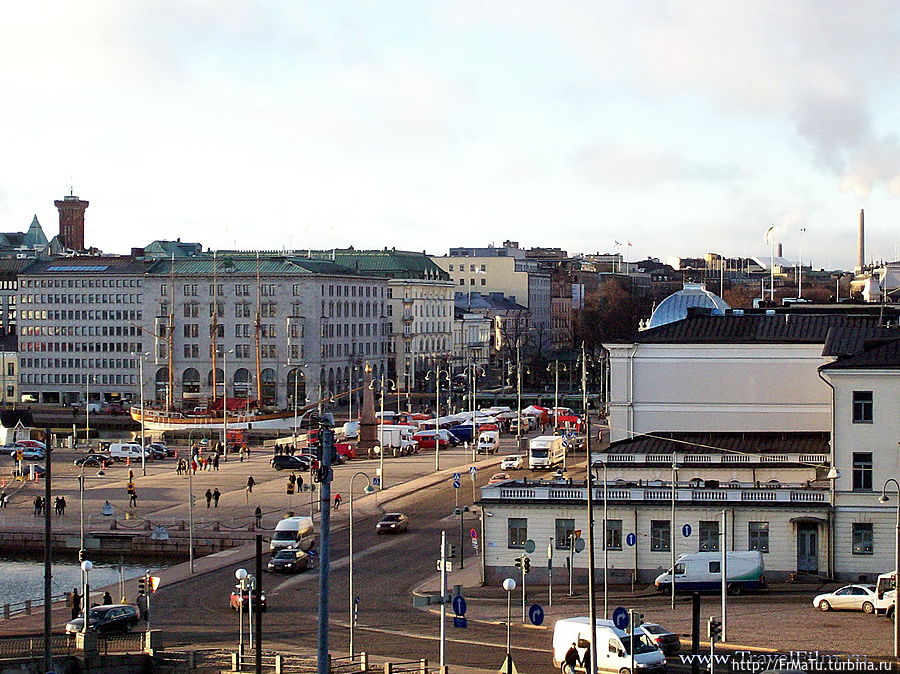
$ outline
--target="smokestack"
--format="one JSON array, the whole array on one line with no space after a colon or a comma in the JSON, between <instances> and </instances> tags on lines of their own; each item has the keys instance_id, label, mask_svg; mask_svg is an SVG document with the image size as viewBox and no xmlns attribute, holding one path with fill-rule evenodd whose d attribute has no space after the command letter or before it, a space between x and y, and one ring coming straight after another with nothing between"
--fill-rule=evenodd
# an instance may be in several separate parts
<instances>
[{"instance_id":1,"label":"smokestack","mask_svg":"<svg viewBox=\"0 0 900 674\"><path fill-rule=\"evenodd\" d=\"M865 232L864 209L861 209L859 214L858 237L858 249L857 270L861 271L864 267L865 249Z\"/></svg>"},{"instance_id":2,"label":"smokestack","mask_svg":"<svg viewBox=\"0 0 900 674\"><path fill-rule=\"evenodd\" d=\"M780 258L783 256L782 242L778 242L777 245L776 256Z\"/></svg>"}]
</instances>

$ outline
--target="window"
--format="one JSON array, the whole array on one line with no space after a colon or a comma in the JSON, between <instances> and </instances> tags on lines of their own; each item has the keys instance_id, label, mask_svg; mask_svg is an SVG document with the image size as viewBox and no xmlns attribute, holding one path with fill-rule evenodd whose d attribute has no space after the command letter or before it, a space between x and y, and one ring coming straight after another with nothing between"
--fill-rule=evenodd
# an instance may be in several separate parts
<instances>
[{"instance_id":1,"label":"window","mask_svg":"<svg viewBox=\"0 0 900 674\"><path fill-rule=\"evenodd\" d=\"M872 461L872 453L866 453L854 452L852 456L853 465L852 482L852 489L855 491L872 491L872 472L873 468Z\"/></svg>"},{"instance_id":2,"label":"window","mask_svg":"<svg viewBox=\"0 0 900 674\"><path fill-rule=\"evenodd\" d=\"M650 525L650 547L651 551L669 551L670 547L671 525L669 520L651 520Z\"/></svg>"},{"instance_id":3,"label":"window","mask_svg":"<svg viewBox=\"0 0 900 674\"><path fill-rule=\"evenodd\" d=\"M758 550L764 553L769 553L769 523L760 521L752 521L748 523L749 531L749 550Z\"/></svg>"},{"instance_id":4,"label":"window","mask_svg":"<svg viewBox=\"0 0 900 674\"><path fill-rule=\"evenodd\" d=\"M508 548L514 548L519 549L523 548L527 538L527 518L508 518Z\"/></svg>"},{"instance_id":5,"label":"window","mask_svg":"<svg viewBox=\"0 0 900 674\"><path fill-rule=\"evenodd\" d=\"M699 551L719 551L719 523L716 519L712 521L699 521Z\"/></svg>"},{"instance_id":6,"label":"window","mask_svg":"<svg viewBox=\"0 0 900 674\"><path fill-rule=\"evenodd\" d=\"M606 535L606 547L610 550L622 550L622 520L607 520Z\"/></svg>"},{"instance_id":7,"label":"window","mask_svg":"<svg viewBox=\"0 0 900 674\"><path fill-rule=\"evenodd\" d=\"M555 547L558 549L564 549L568 550L570 546L570 537L575 529L574 519L555 519Z\"/></svg>"},{"instance_id":8,"label":"window","mask_svg":"<svg viewBox=\"0 0 900 674\"><path fill-rule=\"evenodd\" d=\"M852 526L852 554L857 555L873 555L873 525L870 523L854 523Z\"/></svg>"},{"instance_id":9,"label":"window","mask_svg":"<svg viewBox=\"0 0 900 674\"><path fill-rule=\"evenodd\" d=\"M708 570L710 574L719 574L721 571L721 563L720 559L715 561L710 561L708 564Z\"/></svg>"},{"instance_id":10,"label":"window","mask_svg":"<svg viewBox=\"0 0 900 674\"><path fill-rule=\"evenodd\" d=\"M853 423L873 423L873 391L853 391L852 398L852 419Z\"/></svg>"}]
</instances>

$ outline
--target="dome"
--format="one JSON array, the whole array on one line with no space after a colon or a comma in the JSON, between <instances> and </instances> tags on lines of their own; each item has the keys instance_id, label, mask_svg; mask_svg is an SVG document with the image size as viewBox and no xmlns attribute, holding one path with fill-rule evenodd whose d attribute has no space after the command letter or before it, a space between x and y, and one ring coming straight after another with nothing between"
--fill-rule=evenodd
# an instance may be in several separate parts
<instances>
[{"instance_id":1,"label":"dome","mask_svg":"<svg viewBox=\"0 0 900 674\"><path fill-rule=\"evenodd\" d=\"M704 284L685 283L683 289L674 293L665 299L656 307L651 316L647 328L653 328L686 318L689 307L703 307L712 309L713 315L722 315L726 309L730 308L726 302L716 295L706 289Z\"/></svg>"}]
</instances>

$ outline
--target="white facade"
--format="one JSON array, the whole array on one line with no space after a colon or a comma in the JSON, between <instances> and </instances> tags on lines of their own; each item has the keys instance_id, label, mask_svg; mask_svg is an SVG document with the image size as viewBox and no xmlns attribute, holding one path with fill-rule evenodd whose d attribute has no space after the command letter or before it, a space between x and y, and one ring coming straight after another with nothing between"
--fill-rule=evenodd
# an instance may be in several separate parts
<instances>
[{"instance_id":1,"label":"white facade","mask_svg":"<svg viewBox=\"0 0 900 674\"><path fill-rule=\"evenodd\" d=\"M452 358L454 366L463 366L473 362L482 367L487 368L490 364L492 324L492 319L481 314L469 312L461 312L455 317L453 331L453 354Z\"/></svg>"},{"instance_id":2,"label":"white facade","mask_svg":"<svg viewBox=\"0 0 900 674\"><path fill-rule=\"evenodd\" d=\"M830 429L830 389L817 375L817 368L834 359L822 356L822 343L796 344L650 344L604 344L609 352L610 374L609 424L611 441L629 438L635 434L657 431L813 431Z\"/></svg>"}]
</instances>

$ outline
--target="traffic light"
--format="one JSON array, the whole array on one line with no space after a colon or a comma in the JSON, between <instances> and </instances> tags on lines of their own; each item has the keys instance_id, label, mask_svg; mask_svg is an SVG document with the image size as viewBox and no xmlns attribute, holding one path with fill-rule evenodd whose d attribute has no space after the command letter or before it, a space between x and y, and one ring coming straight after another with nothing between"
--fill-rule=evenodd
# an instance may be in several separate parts
<instances>
[{"instance_id":1,"label":"traffic light","mask_svg":"<svg viewBox=\"0 0 900 674\"><path fill-rule=\"evenodd\" d=\"M525 573L529 573L531 568L531 562L530 558L526 556L523 560L524 567L523 567Z\"/></svg>"},{"instance_id":2,"label":"traffic light","mask_svg":"<svg viewBox=\"0 0 900 674\"><path fill-rule=\"evenodd\" d=\"M521 557L516 557L515 560L515 566L518 570L522 568L522 563L523 561Z\"/></svg>"},{"instance_id":3,"label":"traffic light","mask_svg":"<svg viewBox=\"0 0 900 674\"><path fill-rule=\"evenodd\" d=\"M642 613L635 611L633 614L633 621L635 626L641 626L644 622L644 616Z\"/></svg>"},{"instance_id":4,"label":"traffic light","mask_svg":"<svg viewBox=\"0 0 900 674\"><path fill-rule=\"evenodd\" d=\"M452 544L447 544L447 553L446 557L451 559L455 557L456 555L456 546Z\"/></svg>"},{"instance_id":5,"label":"traffic light","mask_svg":"<svg viewBox=\"0 0 900 674\"><path fill-rule=\"evenodd\" d=\"M720 640L722 632L722 622L714 617L710 617L708 620L708 638L711 640Z\"/></svg>"},{"instance_id":6,"label":"traffic light","mask_svg":"<svg viewBox=\"0 0 900 674\"><path fill-rule=\"evenodd\" d=\"M147 580L146 576L141 576L138 580L138 596L146 596L147 592Z\"/></svg>"}]
</instances>

